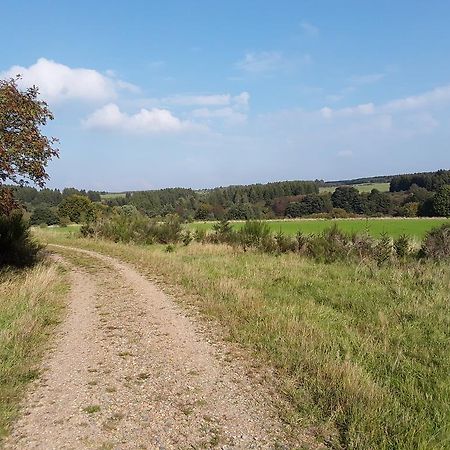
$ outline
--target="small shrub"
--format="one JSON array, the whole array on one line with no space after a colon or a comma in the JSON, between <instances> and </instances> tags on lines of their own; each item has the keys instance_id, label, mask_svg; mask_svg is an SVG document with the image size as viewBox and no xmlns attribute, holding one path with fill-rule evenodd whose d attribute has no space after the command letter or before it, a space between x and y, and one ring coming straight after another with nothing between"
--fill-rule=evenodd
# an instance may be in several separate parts
<instances>
[{"instance_id":1,"label":"small shrub","mask_svg":"<svg viewBox=\"0 0 450 450\"><path fill-rule=\"evenodd\" d=\"M310 239L309 248L309 254L319 261L329 263L344 259L351 253L351 239L335 225L324 231L320 235L314 236Z\"/></svg>"},{"instance_id":2,"label":"small shrub","mask_svg":"<svg viewBox=\"0 0 450 450\"><path fill-rule=\"evenodd\" d=\"M445 224L440 227L432 230L427 234L423 242L420 253L422 257L430 258L440 260L450 259L450 224Z\"/></svg>"},{"instance_id":3,"label":"small shrub","mask_svg":"<svg viewBox=\"0 0 450 450\"><path fill-rule=\"evenodd\" d=\"M216 234L224 236L229 235L232 231L232 226L228 220L225 218L213 225L213 229Z\"/></svg>"},{"instance_id":4,"label":"small shrub","mask_svg":"<svg viewBox=\"0 0 450 450\"><path fill-rule=\"evenodd\" d=\"M407 235L403 234L401 236L394 241L394 249L397 256L401 258L404 258L410 254L411 250L411 246L410 239Z\"/></svg>"},{"instance_id":5,"label":"small shrub","mask_svg":"<svg viewBox=\"0 0 450 450\"><path fill-rule=\"evenodd\" d=\"M167 253L171 253L175 251L175 246L172 244L168 244L165 249L165 250Z\"/></svg>"},{"instance_id":6,"label":"small shrub","mask_svg":"<svg viewBox=\"0 0 450 450\"><path fill-rule=\"evenodd\" d=\"M275 237L271 234L268 235L263 237L259 245L259 249L263 252L268 253L280 253L280 251L278 243Z\"/></svg>"},{"instance_id":7,"label":"small shrub","mask_svg":"<svg viewBox=\"0 0 450 450\"><path fill-rule=\"evenodd\" d=\"M375 248L375 257L379 266L380 266L387 262L391 259L393 252L393 243L391 237L387 233L383 233L380 238Z\"/></svg>"},{"instance_id":8,"label":"small shrub","mask_svg":"<svg viewBox=\"0 0 450 450\"><path fill-rule=\"evenodd\" d=\"M95 227L93 224L89 223L90 224L85 224L80 227L80 233L82 237L93 237L95 234Z\"/></svg>"},{"instance_id":9,"label":"small shrub","mask_svg":"<svg viewBox=\"0 0 450 450\"><path fill-rule=\"evenodd\" d=\"M277 250L281 253L293 252L297 250L296 240L280 231L275 235L275 241L277 245Z\"/></svg>"},{"instance_id":10,"label":"small shrub","mask_svg":"<svg viewBox=\"0 0 450 450\"><path fill-rule=\"evenodd\" d=\"M182 234L181 239L184 245L186 246L190 244L192 242L193 238L191 231L187 230L185 230Z\"/></svg>"},{"instance_id":11,"label":"small shrub","mask_svg":"<svg viewBox=\"0 0 450 450\"><path fill-rule=\"evenodd\" d=\"M69 217L65 216L59 218L59 226L64 228L68 226L71 223Z\"/></svg>"},{"instance_id":12,"label":"small shrub","mask_svg":"<svg viewBox=\"0 0 450 450\"><path fill-rule=\"evenodd\" d=\"M309 245L310 239L307 235L300 231L298 231L295 236L297 243L297 251L302 254L308 254L309 250Z\"/></svg>"},{"instance_id":13,"label":"small shrub","mask_svg":"<svg viewBox=\"0 0 450 450\"><path fill-rule=\"evenodd\" d=\"M374 251L376 244L373 238L367 233L356 233L351 237L352 243L352 251L355 256L360 259L369 258L373 257Z\"/></svg>"},{"instance_id":14,"label":"small shrub","mask_svg":"<svg viewBox=\"0 0 450 450\"><path fill-rule=\"evenodd\" d=\"M16 210L8 215L0 215L0 267L8 265L20 267L33 265L37 260L39 251L42 247L31 238L28 224L23 218L22 211Z\"/></svg>"},{"instance_id":15,"label":"small shrub","mask_svg":"<svg viewBox=\"0 0 450 450\"><path fill-rule=\"evenodd\" d=\"M159 223L157 227L157 237L159 242L163 244L176 243L181 240L182 231L183 231L180 219L178 215L168 215L163 223Z\"/></svg>"},{"instance_id":16,"label":"small shrub","mask_svg":"<svg viewBox=\"0 0 450 450\"><path fill-rule=\"evenodd\" d=\"M270 236L271 232L269 227L266 222L260 221L246 221L243 227L238 231L239 237L239 244L245 249L249 247L259 247L263 240Z\"/></svg>"},{"instance_id":17,"label":"small shrub","mask_svg":"<svg viewBox=\"0 0 450 450\"><path fill-rule=\"evenodd\" d=\"M195 241L203 243L205 240L207 234L205 229L196 229L194 233L194 237Z\"/></svg>"}]
</instances>

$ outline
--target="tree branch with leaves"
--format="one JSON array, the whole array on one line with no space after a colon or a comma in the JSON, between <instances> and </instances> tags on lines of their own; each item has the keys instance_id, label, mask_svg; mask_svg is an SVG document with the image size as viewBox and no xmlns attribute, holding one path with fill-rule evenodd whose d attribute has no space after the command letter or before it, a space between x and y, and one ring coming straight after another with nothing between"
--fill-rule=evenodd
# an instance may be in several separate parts
<instances>
[{"instance_id":1,"label":"tree branch with leaves","mask_svg":"<svg viewBox=\"0 0 450 450\"><path fill-rule=\"evenodd\" d=\"M39 99L39 92L36 86L21 91L18 86L19 76L15 78L7 80L0 80L0 213L7 214L16 206L10 191L4 184L10 183L22 186L32 183L40 187L44 186L48 176L46 169L48 162L54 157L58 157L60 151L55 147L59 141L53 137L47 137L42 133L41 128L54 118L46 102Z\"/></svg>"}]
</instances>

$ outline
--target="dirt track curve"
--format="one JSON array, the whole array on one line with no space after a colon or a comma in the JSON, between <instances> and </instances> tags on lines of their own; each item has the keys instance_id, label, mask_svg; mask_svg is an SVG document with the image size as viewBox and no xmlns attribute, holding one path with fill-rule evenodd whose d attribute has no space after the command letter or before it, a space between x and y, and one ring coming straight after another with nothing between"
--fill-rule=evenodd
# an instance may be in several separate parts
<instances>
[{"instance_id":1,"label":"dirt track curve","mask_svg":"<svg viewBox=\"0 0 450 450\"><path fill-rule=\"evenodd\" d=\"M269 392L258 380L248 376L239 359L231 358L225 344L210 338L202 329L202 325L151 282L130 266L110 257L84 250L52 246L52 250L64 254L64 263L69 264L72 285L66 318L59 327L53 346L44 362L42 376L32 387L24 402L23 412L5 445L6 449L178 449L288 449L297 447L286 436L285 426L278 416Z\"/></svg>"}]
</instances>

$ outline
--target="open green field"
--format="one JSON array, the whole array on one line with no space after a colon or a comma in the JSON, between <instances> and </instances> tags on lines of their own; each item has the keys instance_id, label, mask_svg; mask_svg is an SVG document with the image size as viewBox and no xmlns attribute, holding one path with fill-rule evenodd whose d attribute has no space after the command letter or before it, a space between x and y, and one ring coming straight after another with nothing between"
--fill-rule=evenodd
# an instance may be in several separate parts
<instances>
[{"instance_id":1,"label":"open green field","mask_svg":"<svg viewBox=\"0 0 450 450\"><path fill-rule=\"evenodd\" d=\"M150 276L177 288L179 302L194 305L206 317L211 317L223 326L229 340L237 342L252 352L255 363L268 364L275 368L278 387L294 410L287 409L285 418L299 430L310 430L319 442L326 443L326 448L343 449L425 449L443 450L448 448L450 387L448 382L450 326L449 302L450 266L446 263L412 261L408 263L381 267L371 263L321 263L293 254L272 255L250 250L243 252L224 245L199 244L181 245L169 253L163 245L141 246L129 245L97 240L78 239L47 229L36 229L36 233L43 242L50 242L91 249L128 261Z\"/></svg>"},{"instance_id":2,"label":"open green field","mask_svg":"<svg viewBox=\"0 0 450 450\"><path fill-rule=\"evenodd\" d=\"M55 232L65 234L77 233L79 230L81 226L82 225L76 224L71 224L65 227L55 226L48 227L49 229Z\"/></svg>"},{"instance_id":3,"label":"open green field","mask_svg":"<svg viewBox=\"0 0 450 450\"><path fill-rule=\"evenodd\" d=\"M377 189L381 192L387 192L389 191L390 183L366 183L362 184L358 184L352 185L350 186L353 187L359 190L359 192L369 192L373 189ZM328 186L326 187L321 187L319 188L319 192L333 192L337 188L334 186Z\"/></svg>"},{"instance_id":4,"label":"open green field","mask_svg":"<svg viewBox=\"0 0 450 450\"><path fill-rule=\"evenodd\" d=\"M335 224L341 229L347 233L366 232L377 238L383 233L396 237L405 234L418 239L422 239L428 231L445 223L450 221L449 219L437 218L406 218L402 219L385 218L381 219L307 219L285 220L270 220L266 221L269 227L275 232L281 231L287 234L293 235L300 231L306 234L310 234L319 233ZM189 229L193 230L197 229L212 230L214 222L194 222L187 225ZM241 227L244 222L236 221L232 225L237 228Z\"/></svg>"},{"instance_id":5,"label":"open green field","mask_svg":"<svg viewBox=\"0 0 450 450\"><path fill-rule=\"evenodd\" d=\"M101 199L104 200L109 200L119 198L125 198L127 194L123 193L108 193L106 194L101 194Z\"/></svg>"}]
</instances>

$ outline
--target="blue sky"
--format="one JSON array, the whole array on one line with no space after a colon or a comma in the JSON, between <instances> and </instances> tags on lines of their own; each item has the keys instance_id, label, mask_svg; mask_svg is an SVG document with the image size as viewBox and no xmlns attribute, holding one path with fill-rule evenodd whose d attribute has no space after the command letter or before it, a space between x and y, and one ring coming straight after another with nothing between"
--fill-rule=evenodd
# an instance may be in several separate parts
<instances>
[{"instance_id":1,"label":"blue sky","mask_svg":"<svg viewBox=\"0 0 450 450\"><path fill-rule=\"evenodd\" d=\"M195 188L290 179L339 179L373 175L450 168L450 1L280 1L107 1L86 2L2 0L0 77L4 78L21 72L23 85L37 83L56 116L47 131L60 139L61 158L49 165L50 187L72 186L115 191L180 186Z\"/></svg>"}]
</instances>

